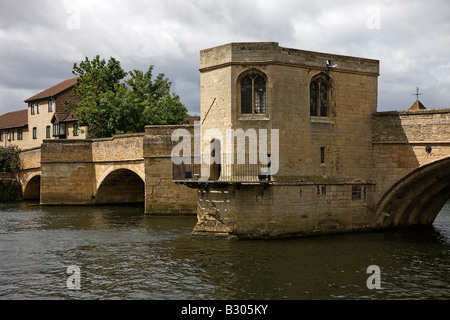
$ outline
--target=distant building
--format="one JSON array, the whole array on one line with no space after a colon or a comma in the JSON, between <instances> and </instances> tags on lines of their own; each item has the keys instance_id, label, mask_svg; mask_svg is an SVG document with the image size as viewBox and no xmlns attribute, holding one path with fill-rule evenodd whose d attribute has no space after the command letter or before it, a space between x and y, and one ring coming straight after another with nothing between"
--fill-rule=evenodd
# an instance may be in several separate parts
<instances>
[{"instance_id":1,"label":"distant building","mask_svg":"<svg viewBox=\"0 0 450 320\"><path fill-rule=\"evenodd\" d=\"M77 77L74 78L68 79L25 100L28 105L28 109L11 112L0 116L0 145L4 147L15 145L22 149L40 146L44 139L86 139L87 127L79 127L77 118L73 112L74 105L77 99L74 94L73 88L77 83ZM68 100L72 103L67 105Z\"/></svg>"},{"instance_id":2,"label":"distant building","mask_svg":"<svg viewBox=\"0 0 450 320\"><path fill-rule=\"evenodd\" d=\"M22 110L10 112L0 116L0 146L5 147L12 145L16 145L21 146L26 144L27 142L24 141L24 134L26 138L29 132L28 127L28 112L27 108Z\"/></svg>"},{"instance_id":3,"label":"distant building","mask_svg":"<svg viewBox=\"0 0 450 320\"><path fill-rule=\"evenodd\" d=\"M25 100L29 108L21 110L10 112L0 116L0 146L5 147L13 145L17 146L22 149L37 147L41 145L44 139L86 139L88 128L79 126L78 121L79 120L74 112L78 99L73 90L77 83L78 77L74 77L63 81ZM193 116L186 114L184 122L191 125L200 120L200 116Z\"/></svg>"}]
</instances>

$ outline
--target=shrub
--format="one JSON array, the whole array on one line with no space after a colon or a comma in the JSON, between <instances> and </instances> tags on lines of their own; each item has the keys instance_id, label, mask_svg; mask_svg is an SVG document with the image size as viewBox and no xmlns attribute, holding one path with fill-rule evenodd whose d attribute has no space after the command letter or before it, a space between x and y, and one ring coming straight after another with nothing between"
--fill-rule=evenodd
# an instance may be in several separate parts
<instances>
[{"instance_id":1,"label":"shrub","mask_svg":"<svg viewBox=\"0 0 450 320\"><path fill-rule=\"evenodd\" d=\"M20 160L19 153L20 151L18 147L15 146L5 147L0 147L0 172L17 172L20 168Z\"/></svg>"},{"instance_id":2,"label":"shrub","mask_svg":"<svg viewBox=\"0 0 450 320\"><path fill-rule=\"evenodd\" d=\"M20 201L22 198L22 188L20 182L19 182L15 180L0 180L0 203L3 202L7 202Z\"/></svg>"}]
</instances>

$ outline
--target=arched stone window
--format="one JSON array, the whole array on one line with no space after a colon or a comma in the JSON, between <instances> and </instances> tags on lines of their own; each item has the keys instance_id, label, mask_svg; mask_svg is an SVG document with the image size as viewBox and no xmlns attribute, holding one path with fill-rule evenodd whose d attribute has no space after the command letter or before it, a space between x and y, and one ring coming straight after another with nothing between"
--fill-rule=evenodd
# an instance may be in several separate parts
<instances>
[{"instance_id":1,"label":"arched stone window","mask_svg":"<svg viewBox=\"0 0 450 320\"><path fill-rule=\"evenodd\" d=\"M241 114L266 114L266 82L265 77L258 73L252 72L244 77L241 81Z\"/></svg>"},{"instance_id":2,"label":"arched stone window","mask_svg":"<svg viewBox=\"0 0 450 320\"><path fill-rule=\"evenodd\" d=\"M328 111L329 99L329 86L326 80L320 77L312 80L310 86L310 115L313 116L328 117L329 109Z\"/></svg>"}]
</instances>

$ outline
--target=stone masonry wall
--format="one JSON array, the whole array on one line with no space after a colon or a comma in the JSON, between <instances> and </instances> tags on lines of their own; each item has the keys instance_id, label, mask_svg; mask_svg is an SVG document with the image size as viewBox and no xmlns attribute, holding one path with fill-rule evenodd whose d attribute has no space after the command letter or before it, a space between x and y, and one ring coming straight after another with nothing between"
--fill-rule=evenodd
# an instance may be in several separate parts
<instances>
[{"instance_id":1,"label":"stone masonry wall","mask_svg":"<svg viewBox=\"0 0 450 320\"><path fill-rule=\"evenodd\" d=\"M41 164L41 204L92 204L95 193L95 171L92 159L92 150L91 141L87 140L45 140L42 145Z\"/></svg>"},{"instance_id":2,"label":"stone masonry wall","mask_svg":"<svg viewBox=\"0 0 450 320\"><path fill-rule=\"evenodd\" d=\"M372 226L373 218L370 214L374 204L373 194L374 190L372 152L372 117L377 107L377 80L379 73L379 61L373 60L284 48L273 42L258 43L233 43L201 51L200 58L203 134L206 129L216 128L223 131L227 129L256 129L279 130L279 171L273 176L271 185L229 185L226 189L222 183L209 187L199 186L199 222L194 230L194 234L209 233L229 234L243 236L272 236L292 234L308 234L350 230ZM251 72L263 74L266 81L266 114L241 114L240 101L240 82L244 75ZM329 86L328 117L310 116L310 83L315 76L326 78ZM360 188L364 200L354 201L353 196L355 186ZM322 147L325 151L324 163L320 163ZM269 134L268 153L273 152ZM215 99L216 103L210 108L211 101ZM210 141L204 141L205 147Z\"/></svg>"},{"instance_id":3,"label":"stone masonry wall","mask_svg":"<svg viewBox=\"0 0 450 320\"><path fill-rule=\"evenodd\" d=\"M94 162L109 161L118 161L139 159L143 159L143 147L144 133L139 133L135 134L131 134L116 136L112 138L94 139L92 141L92 154Z\"/></svg>"},{"instance_id":4,"label":"stone masonry wall","mask_svg":"<svg viewBox=\"0 0 450 320\"><path fill-rule=\"evenodd\" d=\"M314 177L321 176L332 178L338 177L346 179L369 179L373 174L371 158L372 137L366 133L372 130L371 114L377 110L377 79L379 71L379 63L375 60L348 57L279 47L277 43L233 43L201 51L200 63L201 79L201 110L203 135L209 129L220 129L224 138L222 144L227 145L224 132L228 129L243 129L268 130L268 149L271 153L270 129L279 129L280 163L278 177L284 181L303 179L308 176ZM266 114L240 114L240 76L252 70L256 70L266 75ZM329 78L330 89L329 117L311 117L309 109L309 87L312 77L322 74ZM325 148L325 164L320 163L321 148ZM327 59L339 67L329 69L326 67ZM207 153L206 147L211 140L203 139L203 153Z\"/></svg>"},{"instance_id":5,"label":"stone masonry wall","mask_svg":"<svg viewBox=\"0 0 450 320\"><path fill-rule=\"evenodd\" d=\"M376 193L376 198L380 198L391 186L416 168L443 158L450 155L450 109L432 109L428 110L404 111L379 112L373 115L373 163L377 185ZM431 147L431 152L427 152L426 147Z\"/></svg>"},{"instance_id":6,"label":"stone masonry wall","mask_svg":"<svg viewBox=\"0 0 450 320\"><path fill-rule=\"evenodd\" d=\"M183 185L176 185L172 179L172 167L171 152L175 143L170 140L174 128L185 128L193 132L193 126L151 126L146 129L146 134L137 134L118 136L112 138L88 140L45 140L42 146L42 155L41 204L86 204L137 201L144 201L144 191L145 196L146 214L192 214L196 212L196 202L195 191Z\"/></svg>"},{"instance_id":7,"label":"stone masonry wall","mask_svg":"<svg viewBox=\"0 0 450 320\"><path fill-rule=\"evenodd\" d=\"M218 236L246 238L255 238L278 237L323 234L367 229L374 226L374 220L368 205L368 199L374 186L360 186L362 191L361 199L352 199L352 185L323 185L305 184L303 185L239 186L229 186L223 190L207 189L198 191L199 221L193 232L197 236Z\"/></svg>"},{"instance_id":8,"label":"stone masonry wall","mask_svg":"<svg viewBox=\"0 0 450 320\"><path fill-rule=\"evenodd\" d=\"M188 130L193 138L194 130L193 126L187 125L174 125L172 126L147 126L144 142L145 184L145 210L147 214L196 214L197 210L196 199L196 191L183 185L178 185L173 182L173 166L171 156L172 149L178 142L171 141L173 130L180 129ZM191 146L193 149L193 142Z\"/></svg>"},{"instance_id":9,"label":"stone masonry wall","mask_svg":"<svg viewBox=\"0 0 450 320\"><path fill-rule=\"evenodd\" d=\"M375 171L375 178L377 183L376 194L376 198L381 198L384 193L395 183L412 171L417 168L440 159L450 156L450 109L430 109L428 110L385 112L381 112L374 114L373 121L373 164ZM431 147L431 152L427 152L427 147Z\"/></svg>"},{"instance_id":10,"label":"stone masonry wall","mask_svg":"<svg viewBox=\"0 0 450 320\"><path fill-rule=\"evenodd\" d=\"M35 148L27 149L21 151L19 155L21 163L21 168L22 170L26 170L40 168L41 154L41 150L40 146Z\"/></svg>"}]
</instances>

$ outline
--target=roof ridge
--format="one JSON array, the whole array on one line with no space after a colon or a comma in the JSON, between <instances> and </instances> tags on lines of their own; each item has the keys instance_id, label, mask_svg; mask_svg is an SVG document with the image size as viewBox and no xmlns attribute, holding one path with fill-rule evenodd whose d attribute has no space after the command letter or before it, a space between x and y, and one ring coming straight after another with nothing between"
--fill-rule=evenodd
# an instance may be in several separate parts
<instances>
[{"instance_id":1,"label":"roof ridge","mask_svg":"<svg viewBox=\"0 0 450 320\"><path fill-rule=\"evenodd\" d=\"M68 89L76 84L75 80L79 78L78 76L66 79L51 87L42 91L35 95L25 100L25 102L28 102L40 100L55 96L56 95Z\"/></svg>"},{"instance_id":2,"label":"roof ridge","mask_svg":"<svg viewBox=\"0 0 450 320\"><path fill-rule=\"evenodd\" d=\"M5 129L13 128L24 127L28 125L28 109L23 109L19 110L13 111L7 113L0 116L0 128Z\"/></svg>"},{"instance_id":3,"label":"roof ridge","mask_svg":"<svg viewBox=\"0 0 450 320\"><path fill-rule=\"evenodd\" d=\"M16 110L7 112L1 115L0 116L0 117L4 115L13 113L20 112L28 111L28 108L24 109L26 108L18 110Z\"/></svg>"}]
</instances>

